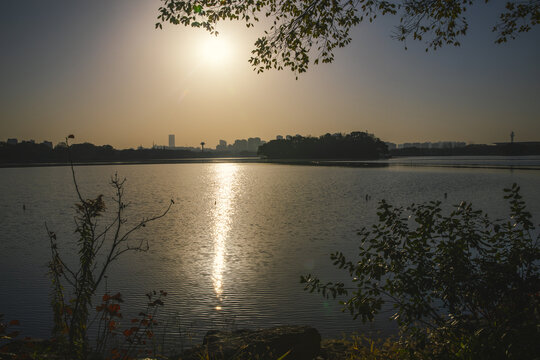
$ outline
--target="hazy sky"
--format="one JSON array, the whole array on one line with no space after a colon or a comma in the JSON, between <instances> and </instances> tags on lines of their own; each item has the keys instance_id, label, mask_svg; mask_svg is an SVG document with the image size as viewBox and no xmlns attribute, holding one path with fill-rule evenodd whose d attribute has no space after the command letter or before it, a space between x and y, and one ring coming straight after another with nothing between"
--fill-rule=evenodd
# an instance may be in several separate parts
<instances>
[{"instance_id":1,"label":"hazy sky","mask_svg":"<svg viewBox=\"0 0 540 360\"><path fill-rule=\"evenodd\" d=\"M329 132L369 131L384 140L396 142L453 140L480 143L507 141L512 130L516 133L516 141L540 141L540 29L535 30L508 44L494 45L495 34L490 31L497 19L492 5L479 5L468 15L470 30L459 48L449 47L426 54L423 44L409 43L406 51L403 44L389 38L396 18L385 18L356 27L350 47L338 50L333 64L312 67L297 80L291 71L272 71L257 75L248 63L252 44L263 28L247 29L241 23L225 23L218 27L222 34L215 41L204 31L169 25L154 31L159 0L96 0L80 1L6 0L0 2L0 141L9 138L59 141L69 133L75 134L77 142L88 141L99 145L108 144L121 148L167 144L167 134L175 134L177 146L194 146L203 141L213 148L221 138L231 142L235 139L259 136L267 141L279 134L320 135Z\"/></svg>"}]
</instances>

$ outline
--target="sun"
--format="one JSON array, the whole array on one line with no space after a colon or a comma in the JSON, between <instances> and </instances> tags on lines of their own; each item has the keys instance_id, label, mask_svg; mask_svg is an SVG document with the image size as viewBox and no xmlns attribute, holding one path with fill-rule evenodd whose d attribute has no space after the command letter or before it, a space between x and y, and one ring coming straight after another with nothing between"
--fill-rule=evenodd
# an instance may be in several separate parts
<instances>
[{"instance_id":1,"label":"sun","mask_svg":"<svg viewBox=\"0 0 540 360\"><path fill-rule=\"evenodd\" d=\"M233 53L232 48L230 43L226 38L221 35L217 36L209 35L201 41L200 48L200 58L201 62L212 66L219 67L227 65L231 60Z\"/></svg>"}]
</instances>

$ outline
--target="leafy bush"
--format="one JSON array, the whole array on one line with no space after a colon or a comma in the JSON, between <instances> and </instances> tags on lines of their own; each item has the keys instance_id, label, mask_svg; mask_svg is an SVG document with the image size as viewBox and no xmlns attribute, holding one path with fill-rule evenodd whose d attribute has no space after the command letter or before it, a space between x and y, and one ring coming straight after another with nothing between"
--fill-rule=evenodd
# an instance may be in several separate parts
<instances>
[{"instance_id":1,"label":"leafy bush","mask_svg":"<svg viewBox=\"0 0 540 360\"><path fill-rule=\"evenodd\" d=\"M163 291L153 291L146 294L148 301L145 311L140 312L138 317L130 320L130 326L126 327L122 331L121 324L123 317L121 311L122 295L119 293L112 295L106 293L102 298L101 304L96 307L99 319L98 326L98 331L95 348L93 350L95 357L99 357L104 354L110 351L110 356L105 358L105 360L127 360L136 359L141 356L155 356L158 350L155 341L155 330L158 324L157 315L160 307L164 305L163 298L167 296L167 293Z\"/></svg>"},{"instance_id":2,"label":"leafy bush","mask_svg":"<svg viewBox=\"0 0 540 360\"><path fill-rule=\"evenodd\" d=\"M358 232L361 239L358 261L348 261L343 253L339 252L330 255L335 265L346 270L352 278L353 287L347 287L343 282L323 284L318 278L309 275L301 278L306 290L319 292L326 297L346 296L343 310L364 321L371 321L387 302L395 309L393 316L400 328L402 341L408 350L408 356L412 358L485 359L531 359L540 354L540 281L539 276L540 254L539 245L540 235L534 236L535 228L518 187L515 183L511 189L504 189L510 212L509 218L502 220L492 220L483 211L474 209L470 203L461 202L448 216L443 214L441 203L437 201L406 207L394 207L382 200L378 208L379 223Z\"/></svg>"}]
</instances>

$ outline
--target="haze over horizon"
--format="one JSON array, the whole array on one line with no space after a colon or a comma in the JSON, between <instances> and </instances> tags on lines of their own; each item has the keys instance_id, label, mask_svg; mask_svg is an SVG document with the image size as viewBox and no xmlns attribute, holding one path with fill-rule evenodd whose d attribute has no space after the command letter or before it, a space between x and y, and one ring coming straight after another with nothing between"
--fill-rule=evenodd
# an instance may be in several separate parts
<instances>
[{"instance_id":1,"label":"haze over horizon","mask_svg":"<svg viewBox=\"0 0 540 360\"><path fill-rule=\"evenodd\" d=\"M470 29L458 48L448 47L426 53L422 43L401 43L389 38L397 18L388 17L358 26L352 35L353 41L347 48L337 50L333 64L313 66L297 80L290 71L255 73L247 61L256 38L262 33L264 25L248 30L240 23L223 23L219 28L221 33L216 40L202 30L166 25L162 31L153 29L160 1L133 0L80 2L31 0L0 2L0 80L0 133L6 138L60 141L66 134L75 133L77 143L87 141L98 145L109 144L117 148L150 147L153 143L167 145L167 134L176 134L176 146L197 146L202 141L212 148L220 141L256 137L269 140L278 135L319 135L338 132L367 131L386 141L398 143L409 142L463 141L469 143L488 143L508 141L511 130L516 133L516 141L539 141L540 133L540 31L536 29L507 44L495 45L491 28L498 18L494 4L474 7L469 15Z\"/></svg>"}]
</instances>

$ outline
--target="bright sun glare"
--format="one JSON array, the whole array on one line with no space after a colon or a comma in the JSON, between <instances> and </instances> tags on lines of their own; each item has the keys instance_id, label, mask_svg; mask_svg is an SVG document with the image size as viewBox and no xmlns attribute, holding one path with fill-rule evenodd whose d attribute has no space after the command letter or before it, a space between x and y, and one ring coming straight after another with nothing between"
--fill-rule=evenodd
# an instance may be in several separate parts
<instances>
[{"instance_id":1,"label":"bright sun glare","mask_svg":"<svg viewBox=\"0 0 540 360\"><path fill-rule=\"evenodd\" d=\"M232 51L229 41L221 35L217 36L208 36L201 44L201 48L200 53L201 61L208 65L217 66L222 66L228 63L232 56Z\"/></svg>"}]
</instances>

